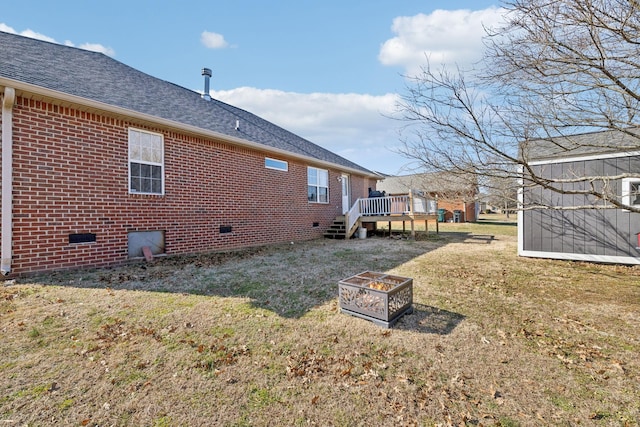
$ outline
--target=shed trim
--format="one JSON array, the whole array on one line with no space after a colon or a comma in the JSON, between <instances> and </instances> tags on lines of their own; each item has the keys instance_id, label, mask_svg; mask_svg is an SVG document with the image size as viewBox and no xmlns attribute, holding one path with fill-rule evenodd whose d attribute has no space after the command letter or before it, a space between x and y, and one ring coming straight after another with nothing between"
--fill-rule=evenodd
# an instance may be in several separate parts
<instances>
[{"instance_id":1,"label":"shed trim","mask_svg":"<svg viewBox=\"0 0 640 427\"><path fill-rule=\"evenodd\" d=\"M640 150L636 151L632 151L620 152L601 154L594 154L582 156L569 157L563 158L562 157L551 159L532 161L528 162L528 165L535 166L539 165L552 164L565 163L598 159L608 159L621 157L638 156L640 155Z\"/></svg>"},{"instance_id":2,"label":"shed trim","mask_svg":"<svg viewBox=\"0 0 640 427\"><path fill-rule=\"evenodd\" d=\"M528 251L522 250L519 243L518 252L519 256L538 258L555 259L562 260L583 261L618 264L631 264L640 265L640 258L634 257L612 256L589 254L567 253L552 252L532 251Z\"/></svg>"}]
</instances>

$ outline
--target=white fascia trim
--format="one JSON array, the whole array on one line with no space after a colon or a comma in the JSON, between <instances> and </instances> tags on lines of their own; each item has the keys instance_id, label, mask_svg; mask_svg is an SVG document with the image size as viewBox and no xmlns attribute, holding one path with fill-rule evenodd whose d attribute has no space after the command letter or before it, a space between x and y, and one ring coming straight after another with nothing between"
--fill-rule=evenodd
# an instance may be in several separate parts
<instances>
[{"instance_id":1,"label":"white fascia trim","mask_svg":"<svg viewBox=\"0 0 640 427\"><path fill-rule=\"evenodd\" d=\"M194 126L123 108L81 97L6 78L0 78L0 87L11 86L17 90L40 95L50 98L133 118L180 130L205 137L220 139L235 145L253 149L259 151L274 153L304 161L310 164L321 165L333 169L350 172L359 175L379 179L379 175L374 173L368 174L360 170L347 167L333 163L320 160L312 157L301 155L284 150L267 146L244 139L231 136L217 132L207 130Z\"/></svg>"},{"instance_id":2,"label":"white fascia trim","mask_svg":"<svg viewBox=\"0 0 640 427\"><path fill-rule=\"evenodd\" d=\"M580 156L563 158L547 159L546 160L532 161L528 162L528 165L534 166L538 165L553 164L582 161L597 159L606 159L622 157L640 156L640 151L627 151L625 152L619 152L603 154L597 154Z\"/></svg>"},{"instance_id":3,"label":"white fascia trim","mask_svg":"<svg viewBox=\"0 0 640 427\"><path fill-rule=\"evenodd\" d=\"M518 255L524 257L552 259L562 260L581 261L617 264L640 265L640 258L636 257L614 256L587 254L565 253L553 252L531 251L524 251L519 248Z\"/></svg>"}]
</instances>

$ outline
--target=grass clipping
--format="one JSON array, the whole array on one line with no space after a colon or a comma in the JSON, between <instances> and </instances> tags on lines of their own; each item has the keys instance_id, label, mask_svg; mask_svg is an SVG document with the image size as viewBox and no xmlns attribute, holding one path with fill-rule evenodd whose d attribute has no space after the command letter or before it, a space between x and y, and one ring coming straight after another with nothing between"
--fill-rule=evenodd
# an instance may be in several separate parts
<instances>
[{"instance_id":1,"label":"grass clipping","mask_svg":"<svg viewBox=\"0 0 640 427\"><path fill-rule=\"evenodd\" d=\"M199 425L244 426L289 425L349 426L362 425L616 425L637 426L640 415L640 339L640 269L629 267L518 258L513 228L489 236L483 225L465 226L465 232L449 232L444 226L438 239L401 240L384 238L342 241L318 241L229 253L164 259L119 268L56 273L5 283L0 289L0 422L4 425L137 425L160 426ZM337 281L366 270L386 272L414 279L414 312L403 317L393 329L382 329L371 322L340 313L337 301Z\"/></svg>"}]
</instances>

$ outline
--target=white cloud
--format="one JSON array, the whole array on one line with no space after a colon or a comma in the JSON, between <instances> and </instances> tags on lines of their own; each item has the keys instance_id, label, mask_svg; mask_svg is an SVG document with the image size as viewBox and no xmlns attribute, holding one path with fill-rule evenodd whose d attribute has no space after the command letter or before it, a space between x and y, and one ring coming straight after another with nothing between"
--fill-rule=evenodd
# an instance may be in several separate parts
<instances>
[{"instance_id":1,"label":"white cloud","mask_svg":"<svg viewBox=\"0 0 640 427\"><path fill-rule=\"evenodd\" d=\"M53 38L29 29L19 32L4 23L0 23L0 31L2 31L48 42L60 44ZM86 50L103 53L114 58L115 54L114 49L95 43L84 43L77 47ZM61 44L72 47L76 47L74 43L68 40Z\"/></svg>"},{"instance_id":2,"label":"white cloud","mask_svg":"<svg viewBox=\"0 0 640 427\"><path fill-rule=\"evenodd\" d=\"M381 46L378 58L381 63L385 65L404 67L406 73L410 75L416 74L421 66L427 65L427 60L431 66L460 67L464 69L468 68L481 59L484 49L482 40L485 35L485 28L495 27L503 22L505 10L501 8L492 7L479 11L464 10L436 10L429 14L420 14L413 16L394 18L392 29L396 36L384 42Z\"/></svg>"},{"instance_id":3,"label":"white cloud","mask_svg":"<svg viewBox=\"0 0 640 427\"><path fill-rule=\"evenodd\" d=\"M229 46L223 35L214 32L202 31L200 40L202 44L206 47L212 49L218 49L225 48Z\"/></svg>"},{"instance_id":4,"label":"white cloud","mask_svg":"<svg viewBox=\"0 0 640 427\"><path fill-rule=\"evenodd\" d=\"M27 37L36 39L49 42L55 43L55 40L52 38L37 32L36 32L29 29L26 30L21 32L20 35Z\"/></svg>"},{"instance_id":5,"label":"white cloud","mask_svg":"<svg viewBox=\"0 0 640 427\"><path fill-rule=\"evenodd\" d=\"M25 30L21 32L16 31L15 29L3 23L0 23L0 31L19 35L44 41L55 43L54 39L45 35L36 32L30 29Z\"/></svg>"},{"instance_id":6,"label":"white cloud","mask_svg":"<svg viewBox=\"0 0 640 427\"><path fill-rule=\"evenodd\" d=\"M108 56L114 57L115 56L115 52L112 48L103 46L104 45L93 43L84 43L77 46L80 48L86 50L102 53Z\"/></svg>"},{"instance_id":7,"label":"white cloud","mask_svg":"<svg viewBox=\"0 0 640 427\"><path fill-rule=\"evenodd\" d=\"M407 161L392 151L398 145L397 122L388 118L393 112L398 99L396 94L388 94L377 96L363 94L345 93L341 94L321 93L304 94L270 89L259 89L246 87L236 89L210 92L212 97L251 112L348 159L366 168L391 173L397 173Z\"/></svg>"}]
</instances>

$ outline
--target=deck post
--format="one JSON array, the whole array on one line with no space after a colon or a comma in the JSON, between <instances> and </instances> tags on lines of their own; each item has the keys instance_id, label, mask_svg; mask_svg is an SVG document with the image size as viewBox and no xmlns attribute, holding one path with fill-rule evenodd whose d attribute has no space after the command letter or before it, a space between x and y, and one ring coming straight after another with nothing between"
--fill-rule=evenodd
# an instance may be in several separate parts
<instances>
[{"instance_id":1,"label":"deck post","mask_svg":"<svg viewBox=\"0 0 640 427\"><path fill-rule=\"evenodd\" d=\"M409 193L409 211L410 215L413 215L414 208L413 191L414 190L410 190Z\"/></svg>"},{"instance_id":2,"label":"deck post","mask_svg":"<svg viewBox=\"0 0 640 427\"><path fill-rule=\"evenodd\" d=\"M412 217L411 222L411 235L414 240L415 240L415 233L414 220Z\"/></svg>"}]
</instances>

